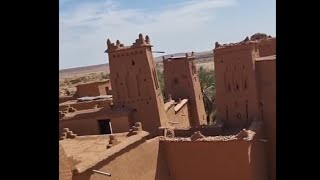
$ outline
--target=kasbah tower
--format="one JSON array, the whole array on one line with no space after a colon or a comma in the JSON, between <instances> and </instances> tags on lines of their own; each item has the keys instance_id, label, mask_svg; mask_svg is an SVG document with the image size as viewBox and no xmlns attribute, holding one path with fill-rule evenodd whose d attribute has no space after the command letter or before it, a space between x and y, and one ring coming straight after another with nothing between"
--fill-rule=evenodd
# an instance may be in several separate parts
<instances>
[{"instance_id":1,"label":"kasbah tower","mask_svg":"<svg viewBox=\"0 0 320 180\"><path fill-rule=\"evenodd\" d=\"M194 64L194 59L193 52L190 56L187 52L184 57L174 57L163 60L164 71L165 91L165 95L169 97L170 96L173 100L178 101L181 99L188 99L189 113L191 118L190 119L191 126L195 126L206 125L207 121L206 114L204 106L203 97L197 72L195 62Z\"/></svg>"},{"instance_id":2,"label":"kasbah tower","mask_svg":"<svg viewBox=\"0 0 320 180\"><path fill-rule=\"evenodd\" d=\"M141 122L146 130L153 135L157 134L158 130L158 127L166 125L166 114L164 108L164 102L157 77L156 70L152 54L152 45L150 44L150 40L148 36L144 38L142 34L139 34L139 37L133 45L129 46L124 46L118 39L114 45L108 38L107 43L107 51L109 59L111 86L113 87L113 106L116 108L128 108L133 109L133 113L132 117L133 121L130 125L131 127L136 122Z\"/></svg>"},{"instance_id":3,"label":"kasbah tower","mask_svg":"<svg viewBox=\"0 0 320 180\"><path fill-rule=\"evenodd\" d=\"M258 33L250 37L248 37L244 40L240 42L227 45L221 45L217 43L214 52L214 62L216 77L216 100L218 115L221 120L225 123L225 127L229 129L238 128L248 128L252 121L258 119L263 119L263 113L262 109L263 105L261 97L268 97L275 100L275 96L270 95L271 92L261 95L261 89L268 87L263 84L259 83L258 79L259 79L260 66L256 66L256 61L261 57L276 55L276 42L275 38L265 37ZM270 71L268 74L272 74Z\"/></svg>"},{"instance_id":4,"label":"kasbah tower","mask_svg":"<svg viewBox=\"0 0 320 180\"><path fill-rule=\"evenodd\" d=\"M237 128L247 128L253 119L258 117L258 107L256 85L254 67L254 59L259 57L258 44L253 42L248 42L225 47L216 44L216 48L214 50L214 62L216 74L216 101L218 114L219 118L224 121L227 129Z\"/></svg>"}]
</instances>

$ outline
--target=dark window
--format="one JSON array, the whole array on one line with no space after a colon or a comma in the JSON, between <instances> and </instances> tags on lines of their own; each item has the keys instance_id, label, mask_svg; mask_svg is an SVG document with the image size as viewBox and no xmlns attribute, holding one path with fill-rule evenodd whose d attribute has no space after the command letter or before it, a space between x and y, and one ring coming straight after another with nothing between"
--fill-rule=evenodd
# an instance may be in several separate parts
<instances>
[{"instance_id":1,"label":"dark window","mask_svg":"<svg viewBox=\"0 0 320 180\"><path fill-rule=\"evenodd\" d=\"M132 60L132 66L136 65L135 64L134 60Z\"/></svg>"},{"instance_id":2,"label":"dark window","mask_svg":"<svg viewBox=\"0 0 320 180\"><path fill-rule=\"evenodd\" d=\"M236 115L238 119L241 119L241 115L242 114L238 113Z\"/></svg>"},{"instance_id":3,"label":"dark window","mask_svg":"<svg viewBox=\"0 0 320 180\"><path fill-rule=\"evenodd\" d=\"M100 134L111 134L112 132L111 124L110 119L106 119L108 120L98 120L99 130L100 128Z\"/></svg>"},{"instance_id":4,"label":"dark window","mask_svg":"<svg viewBox=\"0 0 320 180\"><path fill-rule=\"evenodd\" d=\"M246 104L246 119L248 120L249 119L248 114L248 104Z\"/></svg>"},{"instance_id":5,"label":"dark window","mask_svg":"<svg viewBox=\"0 0 320 180\"><path fill-rule=\"evenodd\" d=\"M178 78L174 78L174 83L176 84L180 83L179 82Z\"/></svg>"}]
</instances>

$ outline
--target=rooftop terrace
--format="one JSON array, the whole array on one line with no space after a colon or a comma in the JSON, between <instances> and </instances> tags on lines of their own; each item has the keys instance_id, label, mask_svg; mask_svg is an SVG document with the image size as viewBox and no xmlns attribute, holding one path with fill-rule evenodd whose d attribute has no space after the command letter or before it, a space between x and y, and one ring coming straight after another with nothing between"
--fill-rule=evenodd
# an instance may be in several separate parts
<instances>
[{"instance_id":1,"label":"rooftop terrace","mask_svg":"<svg viewBox=\"0 0 320 180\"><path fill-rule=\"evenodd\" d=\"M81 173L94 166L100 162L107 159L111 156L114 155L129 146L143 139L149 135L149 133L144 131L139 131L136 135L128 136L128 133L122 133L114 134L116 138L121 142L108 149L106 148L109 143L110 135L101 135L83 136L79 136L73 139L69 139L61 140L60 143L64 150L67 156L72 156L75 160L79 162L74 168L74 172Z\"/></svg>"}]
</instances>

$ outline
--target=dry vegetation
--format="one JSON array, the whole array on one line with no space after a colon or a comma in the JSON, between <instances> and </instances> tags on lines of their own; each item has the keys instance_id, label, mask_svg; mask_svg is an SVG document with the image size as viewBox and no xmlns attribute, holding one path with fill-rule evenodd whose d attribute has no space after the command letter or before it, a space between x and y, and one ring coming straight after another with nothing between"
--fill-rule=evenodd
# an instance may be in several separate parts
<instances>
[{"instance_id":1,"label":"dry vegetation","mask_svg":"<svg viewBox=\"0 0 320 180\"><path fill-rule=\"evenodd\" d=\"M105 72L101 72L99 68L98 72L86 73L80 74L82 73L74 73L76 74L75 76L73 72L69 76L64 74L63 77L60 77L59 82L59 95L61 96L68 95L72 95L75 93L76 89L76 85L83 83L98 81L109 78L109 69L105 69L107 70ZM214 69L213 59L211 58L201 58L203 59L198 59L195 61L198 68L202 67L206 69ZM161 71L163 70L163 66L162 62L158 62L160 63L156 63L156 67Z\"/></svg>"}]
</instances>

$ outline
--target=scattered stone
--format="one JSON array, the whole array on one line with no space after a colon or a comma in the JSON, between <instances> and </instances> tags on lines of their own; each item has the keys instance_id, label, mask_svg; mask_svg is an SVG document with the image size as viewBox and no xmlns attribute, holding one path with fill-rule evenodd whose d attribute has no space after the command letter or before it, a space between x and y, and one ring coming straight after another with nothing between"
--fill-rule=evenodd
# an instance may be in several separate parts
<instances>
[{"instance_id":1,"label":"scattered stone","mask_svg":"<svg viewBox=\"0 0 320 180\"><path fill-rule=\"evenodd\" d=\"M191 141L196 141L197 140L205 137L206 136L202 135L200 131L197 131L190 137Z\"/></svg>"},{"instance_id":2,"label":"scattered stone","mask_svg":"<svg viewBox=\"0 0 320 180\"><path fill-rule=\"evenodd\" d=\"M172 129L166 129L165 132L165 137L174 138L175 137L174 130Z\"/></svg>"},{"instance_id":3,"label":"scattered stone","mask_svg":"<svg viewBox=\"0 0 320 180\"><path fill-rule=\"evenodd\" d=\"M251 42L252 41L256 40L267 39L268 37L268 35L263 33L257 33L253 35L250 37Z\"/></svg>"},{"instance_id":4,"label":"scattered stone","mask_svg":"<svg viewBox=\"0 0 320 180\"><path fill-rule=\"evenodd\" d=\"M247 138L248 136L248 131L245 129L241 130L236 136L236 138L241 139Z\"/></svg>"}]
</instances>

